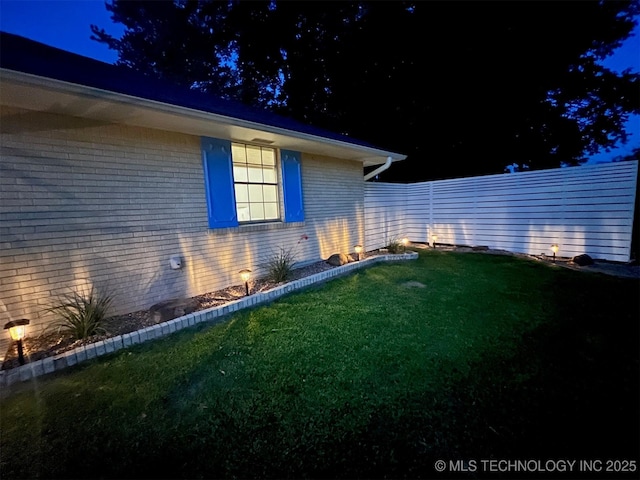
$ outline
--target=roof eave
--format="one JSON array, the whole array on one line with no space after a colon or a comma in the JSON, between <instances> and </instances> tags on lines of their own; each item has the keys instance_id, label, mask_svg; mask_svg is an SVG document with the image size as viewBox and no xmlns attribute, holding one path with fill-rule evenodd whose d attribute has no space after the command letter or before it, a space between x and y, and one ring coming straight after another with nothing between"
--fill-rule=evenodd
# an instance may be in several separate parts
<instances>
[{"instance_id":1,"label":"roof eave","mask_svg":"<svg viewBox=\"0 0 640 480\"><path fill-rule=\"evenodd\" d=\"M209 136L250 143L265 143L278 148L294 149L313 154L323 155L362 162L365 167L384 164L389 156L394 161L404 160L406 155L311 134L186 107L36 75L0 67L0 102L10 106L56 114L62 114L102 121L178 132L192 135Z\"/></svg>"}]
</instances>

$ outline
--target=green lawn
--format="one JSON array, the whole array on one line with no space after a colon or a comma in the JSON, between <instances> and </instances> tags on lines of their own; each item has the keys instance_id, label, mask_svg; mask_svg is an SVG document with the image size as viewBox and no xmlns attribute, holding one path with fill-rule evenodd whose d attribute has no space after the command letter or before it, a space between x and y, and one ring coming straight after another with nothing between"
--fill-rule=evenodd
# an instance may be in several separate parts
<instances>
[{"instance_id":1,"label":"green lawn","mask_svg":"<svg viewBox=\"0 0 640 480\"><path fill-rule=\"evenodd\" d=\"M379 265L281 299L270 305L236 313L221 324L190 329L25 384L1 402L0 477L9 478L97 477L120 478L305 478L437 477L433 462L478 459L638 459L639 443L639 281L573 271L513 257L421 250L418 261ZM476 471L467 478L496 476ZM410 281L423 283L425 288L404 286ZM638 472L614 477L636 478Z\"/></svg>"}]
</instances>

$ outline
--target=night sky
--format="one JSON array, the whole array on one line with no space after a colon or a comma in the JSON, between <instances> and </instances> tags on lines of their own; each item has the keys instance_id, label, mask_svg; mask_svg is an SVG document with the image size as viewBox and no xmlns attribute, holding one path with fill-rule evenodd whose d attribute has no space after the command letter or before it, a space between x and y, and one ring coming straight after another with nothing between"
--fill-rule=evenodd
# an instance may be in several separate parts
<instances>
[{"instance_id":1,"label":"night sky","mask_svg":"<svg viewBox=\"0 0 640 480\"><path fill-rule=\"evenodd\" d=\"M102 0L0 0L0 29L5 32L17 34L52 46L110 63L117 61L117 53L110 50L104 45L90 39L90 24L95 24L118 37L124 30L123 26L113 24ZM636 26L634 33L616 53L604 62L605 66L618 71L630 68L635 72L640 72L640 26ZM602 153L590 158L589 163L597 163L607 161L616 156L629 152L640 144L640 116L633 116L627 125L627 130L631 135L628 144L609 153Z\"/></svg>"}]
</instances>

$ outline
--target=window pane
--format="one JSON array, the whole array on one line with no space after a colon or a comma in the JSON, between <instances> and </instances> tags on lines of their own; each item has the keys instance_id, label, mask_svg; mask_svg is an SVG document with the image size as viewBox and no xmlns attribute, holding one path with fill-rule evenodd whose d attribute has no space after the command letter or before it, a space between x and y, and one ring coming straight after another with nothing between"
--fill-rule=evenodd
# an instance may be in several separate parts
<instances>
[{"instance_id":1,"label":"window pane","mask_svg":"<svg viewBox=\"0 0 640 480\"><path fill-rule=\"evenodd\" d=\"M248 181L254 183L262 183L263 181L262 170L260 167L250 166L248 168Z\"/></svg>"},{"instance_id":2,"label":"window pane","mask_svg":"<svg viewBox=\"0 0 640 480\"><path fill-rule=\"evenodd\" d=\"M250 206L250 210L251 220L263 220L265 219L264 212L264 208L262 203L251 203Z\"/></svg>"},{"instance_id":3,"label":"window pane","mask_svg":"<svg viewBox=\"0 0 640 480\"><path fill-rule=\"evenodd\" d=\"M252 146L248 145L246 146L247 158L247 163L251 164L260 165L262 164L261 157L261 151L260 147Z\"/></svg>"},{"instance_id":4,"label":"window pane","mask_svg":"<svg viewBox=\"0 0 640 480\"><path fill-rule=\"evenodd\" d=\"M264 183L273 183L273 184L277 183L276 171L275 168L264 168L263 171Z\"/></svg>"},{"instance_id":5,"label":"window pane","mask_svg":"<svg viewBox=\"0 0 640 480\"><path fill-rule=\"evenodd\" d=\"M277 203L265 203L264 205L265 219L277 219L279 215L278 214L278 207Z\"/></svg>"},{"instance_id":6,"label":"window pane","mask_svg":"<svg viewBox=\"0 0 640 480\"><path fill-rule=\"evenodd\" d=\"M236 144L232 143L231 147L232 149L232 159L234 164L237 163L246 163L246 158L245 147L244 145Z\"/></svg>"},{"instance_id":7,"label":"window pane","mask_svg":"<svg viewBox=\"0 0 640 480\"><path fill-rule=\"evenodd\" d=\"M248 203L237 203L237 209L238 221L240 222L247 221L251 221L249 205Z\"/></svg>"},{"instance_id":8,"label":"window pane","mask_svg":"<svg viewBox=\"0 0 640 480\"><path fill-rule=\"evenodd\" d=\"M275 167L275 151L271 149L263 149L262 152L262 164L266 166L270 166Z\"/></svg>"},{"instance_id":9,"label":"window pane","mask_svg":"<svg viewBox=\"0 0 640 480\"><path fill-rule=\"evenodd\" d=\"M280 218L279 206L278 179L276 149L232 142L233 169L235 196L238 221L245 222L271 220L276 220Z\"/></svg>"},{"instance_id":10,"label":"window pane","mask_svg":"<svg viewBox=\"0 0 640 480\"><path fill-rule=\"evenodd\" d=\"M248 185L249 195L249 201L253 203L254 202L263 202L263 186L261 185L250 185L252 184Z\"/></svg>"},{"instance_id":11,"label":"window pane","mask_svg":"<svg viewBox=\"0 0 640 480\"><path fill-rule=\"evenodd\" d=\"M234 181L237 182L246 182L248 181L247 170L246 166L238 165L237 166L234 162L233 169Z\"/></svg>"},{"instance_id":12,"label":"window pane","mask_svg":"<svg viewBox=\"0 0 640 480\"><path fill-rule=\"evenodd\" d=\"M245 203L249 202L249 198L247 185L243 184L236 184L235 187L236 202L241 203Z\"/></svg>"},{"instance_id":13,"label":"window pane","mask_svg":"<svg viewBox=\"0 0 640 480\"><path fill-rule=\"evenodd\" d=\"M277 187L274 185L264 185L263 187L264 199L265 202L277 202Z\"/></svg>"}]
</instances>

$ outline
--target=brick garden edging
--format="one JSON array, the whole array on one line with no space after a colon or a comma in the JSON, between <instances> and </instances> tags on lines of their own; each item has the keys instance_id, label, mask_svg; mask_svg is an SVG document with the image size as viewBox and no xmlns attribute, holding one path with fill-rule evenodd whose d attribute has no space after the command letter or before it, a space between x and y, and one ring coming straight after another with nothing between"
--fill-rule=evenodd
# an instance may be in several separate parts
<instances>
[{"instance_id":1,"label":"brick garden edging","mask_svg":"<svg viewBox=\"0 0 640 480\"><path fill-rule=\"evenodd\" d=\"M141 343L168 335L175 332L203 322L207 322L239 310L271 302L287 294L326 280L343 275L359 268L383 261L400 261L417 259L419 255L415 252L408 252L403 254L394 254L378 255L328 270L284 284L267 291L256 293L222 305L199 311L139 330L78 347L72 350L54 356L41 359L12 369L0 371L0 387L10 386L15 383L23 382L42 375L59 371L70 366Z\"/></svg>"}]
</instances>

